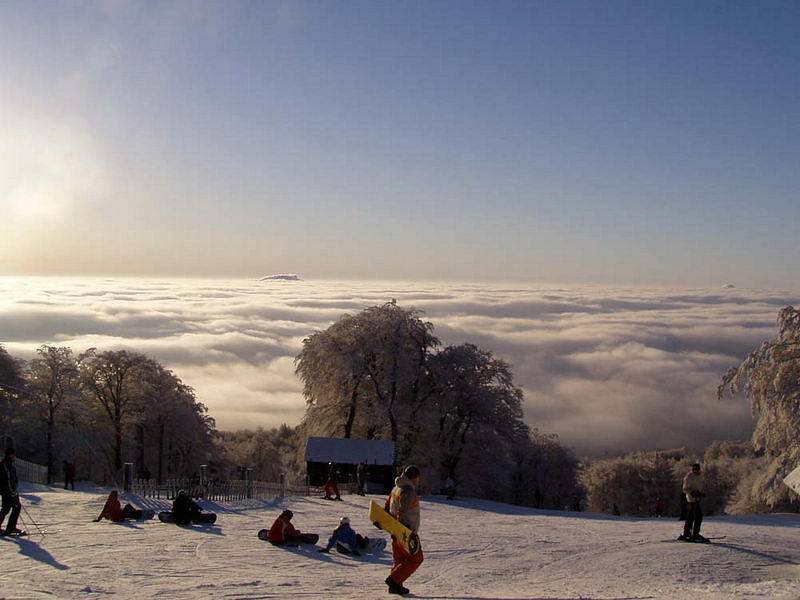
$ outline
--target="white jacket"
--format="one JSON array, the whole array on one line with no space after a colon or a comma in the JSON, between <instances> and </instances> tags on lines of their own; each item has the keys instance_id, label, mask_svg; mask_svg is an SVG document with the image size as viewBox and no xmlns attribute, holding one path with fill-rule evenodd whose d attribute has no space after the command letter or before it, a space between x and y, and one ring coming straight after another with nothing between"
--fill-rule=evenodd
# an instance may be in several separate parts
<instances>
[{"instance_id":1,"label":"white jacket","mask_svg":"<svg viewBox=\"0 0 800 600\"><path fill-rule=\"evenodd\" d=\"M697 492L701 493L704 492L705 483L702 473L698 473L696 474L690 471L684 478L683 483L682 490L685 495L688 502L690 503L699 502L700 498L693 497L693 493Z\"/></svg>"}]
</instances>

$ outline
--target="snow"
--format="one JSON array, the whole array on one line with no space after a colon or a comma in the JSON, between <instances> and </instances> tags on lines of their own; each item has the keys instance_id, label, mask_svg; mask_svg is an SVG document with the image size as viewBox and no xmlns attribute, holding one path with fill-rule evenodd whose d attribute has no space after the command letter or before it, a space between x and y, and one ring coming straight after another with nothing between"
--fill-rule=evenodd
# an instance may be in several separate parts
<instances>
[{"instance_id":1,"label":"snow","mask_svg":"<svg viewBox=\"0 0 800 600\"><path fill-rule=\"evenodd\" d=\"M619 518L591 514L533 510L477 500L445 501L438 496L422 500L422 541L426 561L407 584L419 598L506 599L665 599L756 598L788 600L800 598L800 514L709 518L704 525L704 534L728 537L711 545L672 542L682 526L675 520ZM206 503L219 514L218 526L183 528L154 521L124 524L90 522L101 509L108 490L93 487L73 492L26 484L23 502L31 516L55 532L43 540L35 533L28 538L0 538L0 599L72 598L293 598L368 599L388 597L383 583L391 561L390 552L363 558L318 554L313 548L279 549L257 539L256 530L268 526L283 507L290 507L299 528L320 533L324 542L342 515L350 516L357 531L381 536L366 520L369 497L346 496L343 503L311 498L289 498L275 502ZM167 507L167 501L144 501L138 505L157 509Z\"/></svg>"},{"instance_id":2,"label":"snow","mask_svg":"<svg viewBox=\"0 0 800 600\"><path fill-rule=\"evenodd\" d=\"M394 465L394 443L389 440L372 440L352 438L332 438L310 437L307 442L305 456L305 462L331 462L339 464L356 464L363 462L369 465Z\"/></svg>"}]
</instances>

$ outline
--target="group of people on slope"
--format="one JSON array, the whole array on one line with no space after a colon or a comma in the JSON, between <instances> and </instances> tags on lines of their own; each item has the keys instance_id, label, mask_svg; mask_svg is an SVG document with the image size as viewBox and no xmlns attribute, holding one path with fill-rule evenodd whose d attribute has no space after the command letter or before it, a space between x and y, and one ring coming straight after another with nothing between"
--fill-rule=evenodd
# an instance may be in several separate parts
<instances>
[{"instance_id":1,"label":"group of people on slope","mask_svg":"<svg viewBox=\"0 0 800 600\"><path fill-rule=\"evenodd\" d=\"M395 485L385 503L385 509L392 516L414 532L418 533L421 521L419 499L417 489L421 481L421 471L415 466L406 466L401 476L395 478ZM392 539L393 566L389 575L385 580L390 594L405 595L411 591L402 584L419 568L423 561L422 546L414 553L410 553L397 540ZM287 509L279 515L268 532L266 539L274 545L316 544L319 539L319 534L301 532L292 524L293 512ZM319 548L320 552L326 553L335 547L340 552L357 555L370 546L369 538L360 535L352 528L349 517L343 516L324 548Z\"/></svg>"},{"instance_id":2,"label":"group of people on slope","mask_svg":"<svg viewBox=\"0 0 800 600\"><path fill-rule=\"evenodd\" d=\"M339 471L334 463L329 463L328 477L324 486L325 499L330 500L337 500L341 501L341 497L338 485ZM365 490L368 476L366 464L362 462L357 465L356 470L356 480L357 488L356 492L358 495L365 496Z\"/></svg>"},{"instance_id":3,"label":"group of people on slope","mask_svg":"<svg viewBox=\"0 0 800 600\"><path fill-rule=\"evenodd\" d=\"M184 490L179 490L173 502L169 521L179 525L187 525L192 523L209 524L216 522L216 514L203 512L201 508ZM119 493L112 489L101 512L93 521L98 522L105 519L115 522L121 522L127 520L140 520L144 518L152 518L155 514L151 511L145 511L136 508L129 503L122 507L119 498Z\"/></svg>"}]
</instances>

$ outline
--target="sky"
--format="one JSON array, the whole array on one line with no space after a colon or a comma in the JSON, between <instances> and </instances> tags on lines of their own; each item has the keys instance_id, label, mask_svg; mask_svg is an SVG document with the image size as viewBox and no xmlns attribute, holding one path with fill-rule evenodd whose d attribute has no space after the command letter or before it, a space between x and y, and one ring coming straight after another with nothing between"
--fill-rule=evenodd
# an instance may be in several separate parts
<instances>
[{"instance_id":1,"label":"sky","mask_svg":"<svg viewBox=\"0 0 800 600\"><path fill-rule=\"evenodd\" d=\"M524 414L527 424L554 435L581 455L608 456L624 451L686 446L698 450L717 439L742 440L749 439L754 423L744 398L717 398L716 392L723 373L776 333L776 316L782 306L800 303L800 295L744 289L593 285L541 285L484 283L309 281L301 282L170 278L165 279L46 277L0 277L0 341L10 354L23 359L32 358L41 343L69 346L77 353L90 348L132 350L156 358L194 389L221 430L299 424L306 408L301 383L294 373L294 361L306 335L324 329L342 315L394 299L402 306L421 309L444 345L472 342L507 361L524 393Z\"/></svg>"},{"instance_id":2,"label":"sky","mask_svg":"<svg viewBox=\"0 0 800 600\"><path fill-rule=\"evenodd\" d=\"M363 279L502 281L718 286L723 283L771 289L797 288L800 169L800 4L788 2L127 2L123 0L0 3L0 275L251 277L287 271L322 280Z\"/></svg>"}]
</instances>

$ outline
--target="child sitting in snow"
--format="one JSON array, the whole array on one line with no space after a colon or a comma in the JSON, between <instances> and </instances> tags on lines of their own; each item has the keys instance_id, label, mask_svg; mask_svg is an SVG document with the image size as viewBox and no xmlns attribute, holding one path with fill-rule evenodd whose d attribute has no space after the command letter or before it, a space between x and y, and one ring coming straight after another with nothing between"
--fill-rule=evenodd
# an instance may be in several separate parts
<instances>
[{"instance_id":1,"label":"child sitting in snow","mask_svg":"<svg viewBox=\"0 0 800 600\"><path fill-rule=\"evenodd\" d=\"M334 531L328 542L326 548L320 550L320 552L328 553L335 546L338 552L345 554L350 554L360 556L362 552L370 552L370 539L357 533L351 528L349 517L343 516L340 520L340 524Z\"/></svg>"}]
</instances>

